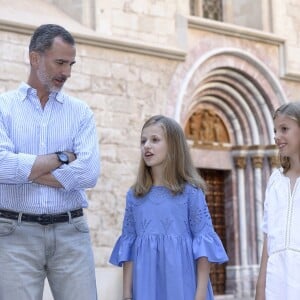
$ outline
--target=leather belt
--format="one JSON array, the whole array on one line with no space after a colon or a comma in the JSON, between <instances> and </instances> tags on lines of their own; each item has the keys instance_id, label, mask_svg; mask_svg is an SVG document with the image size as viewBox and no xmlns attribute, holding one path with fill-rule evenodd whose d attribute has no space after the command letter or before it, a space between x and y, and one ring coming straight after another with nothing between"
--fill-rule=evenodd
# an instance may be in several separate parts
<instances>
[{"instance_id":1,"label":"leather belt","mask_svg":"<svg viewBox=\"0 0 300 300\"><path fill-rule=\"evenodd\" d=\"M42 225L48 225L56 223L68 222L69 220L69 212L71 217L71 218L75 218L83 216L83 209L79 209L68 212L57 214L39 214L41 215L31 214L21 213L12 211L4 210L0 210L0 218L3 218L17 220L19 219L19 215L21 214L21 221L30 222L34 222L38 223Z\"/></svg>"}]
</instances>

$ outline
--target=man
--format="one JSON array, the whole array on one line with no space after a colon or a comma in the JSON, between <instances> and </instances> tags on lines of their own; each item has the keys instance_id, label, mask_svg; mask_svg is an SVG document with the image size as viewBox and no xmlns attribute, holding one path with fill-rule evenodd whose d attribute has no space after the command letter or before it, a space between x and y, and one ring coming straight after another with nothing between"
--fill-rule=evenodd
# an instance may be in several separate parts
<instances>
[{"instance_id":1,"label":"man","mask_svg":"<svg viewBox=\"0 0 300 300\"><path fill-rule=\"evenodd\" d=\"M44 281L47 276L55 300L97 300L94 260L88 228L82 209L87 207L87 198L83 190L95 186L99 173L99 155L97 134L92 111L84 102L64 94L61 90L65 82L71 75L71 69L75 62L76 49L74 40L71 34L59 25L47 24L37 28L32 37L29 45L30 73L27 83L22 83L18 89L0 95L0 300L42 300Z\"/></svg>"}]
</instances>

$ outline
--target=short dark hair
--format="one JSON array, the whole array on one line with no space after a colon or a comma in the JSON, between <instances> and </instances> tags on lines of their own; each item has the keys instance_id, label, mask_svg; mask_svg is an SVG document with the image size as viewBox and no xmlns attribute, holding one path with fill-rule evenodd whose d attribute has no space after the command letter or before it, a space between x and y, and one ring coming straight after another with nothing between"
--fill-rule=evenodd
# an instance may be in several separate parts
<instances>
[{"instance_id":1,"label":"short dark hair","mask_svg":"<svg viewBox=\"0 0 300 300\"><path fill-rule=\"evenodd\" d=\"M63 41L71 45L75 45L75 41L73 37L66 29L61 26L54 24L46 24L39 26L34 32L31 38L29 46L29 52L34 51L41 53L43 53L47 50L51 48L53 41L55 37L61 37Z\"/></svg>"}]
</instances>

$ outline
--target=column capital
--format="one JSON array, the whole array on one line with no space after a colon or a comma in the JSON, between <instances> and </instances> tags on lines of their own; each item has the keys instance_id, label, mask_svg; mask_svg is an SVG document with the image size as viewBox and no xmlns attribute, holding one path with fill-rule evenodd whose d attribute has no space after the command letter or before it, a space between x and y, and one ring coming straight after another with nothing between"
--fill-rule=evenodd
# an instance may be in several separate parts
<instances>
[{"instance_id":1,"label":"column capital","mask_svg":"<svg viewBox=\"0 0 300 300\"><path fill-rule=\"evenodd\" d=\"M272 169L277 168L280 166L280 160L278 156L272 155L274 156L270 156L268 157L269 163Z\"/></svg>"},{"instance_id":2,"label":"column capital","mask_svg":"<svg viewBox=\"0 0 300 300\"><path fill-rule=\"evenodd\" d=\"M263 166L263 157L258 155L256 156L252 156L251 158L252 164L254 168L259 168L260 170Z\"/></svg>"},{"instance_id":3,"label":"column capital","mask_svg":"<svg viewBox=\"0 0 300 300\"><path fill-rule=\"evenodd\" d=\"M237 156L235 157L234 158L234 162L236 167L240 169L245 169L247 164L246 157L244 156Z\"/></svg>"},{"instance_id":4,"label":"column capital","mask_svg":"<svg viewBox=\"0 0 300 300\"><path fill-rule=\"evenodd\" d=\"M269 163L272 169L276 168L280 166L280 161L278 152L278 148L277 145L273 144L271 145L267 145L266 148L266 155L267 153Z\"/></svg>"}]
</instances>

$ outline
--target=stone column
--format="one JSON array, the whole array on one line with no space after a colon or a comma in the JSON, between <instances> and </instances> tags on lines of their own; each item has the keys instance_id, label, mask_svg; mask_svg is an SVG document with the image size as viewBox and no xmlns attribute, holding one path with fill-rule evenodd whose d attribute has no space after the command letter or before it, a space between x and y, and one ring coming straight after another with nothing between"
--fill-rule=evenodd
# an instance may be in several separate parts
<instances>
[{"instance_id":1,"label":"stone column","mask_svg":"<svg viewBox=\"0 0 300 300\"><path fill-rule=\"evenodd\" d=\"M251 160L254 171L254 188L256 219L256 223L257 245L257 257L260 257L263 245L262 218L263 220L263 208L262 185L262 176L263 158L264 160L263 155L259 148L258 147L251 157Z\"/></svg>"},{"instance_id":2,"label":"stone column","mask_svg":"<svg viewBox=\"0 0 300 300\"><path fill-rule=\"evenodd\" d=\"M237 192L239 220L239 230L240 252L240 266L235 267L236 284L237 294L242 297L247 296L251 294L251 289L250 274L248 258L248 245L247 222L246 199L246 186L245 172L247 165L247 147L243 146L235 146L232 150L233 157L236 170L237 178Z\"/></svg>"},{"instance_id":3,"label":"stone column","mask_svg":"<svg viewBox=\"0 0 300 300\"><path fill-rule=\"evenodd\" d=\"M241 265L247 265L247 253L248 249L247 240L247 236L246 219L247 221L246 212L245 187L246 183L245 180L246 156L235 156L234 159L235 166L237 169L237 173L238 191L237 196L238 194L239 214L239 223L240 230L239 234L240 238L240 255Z\"/></svg>"}]
</instances>

